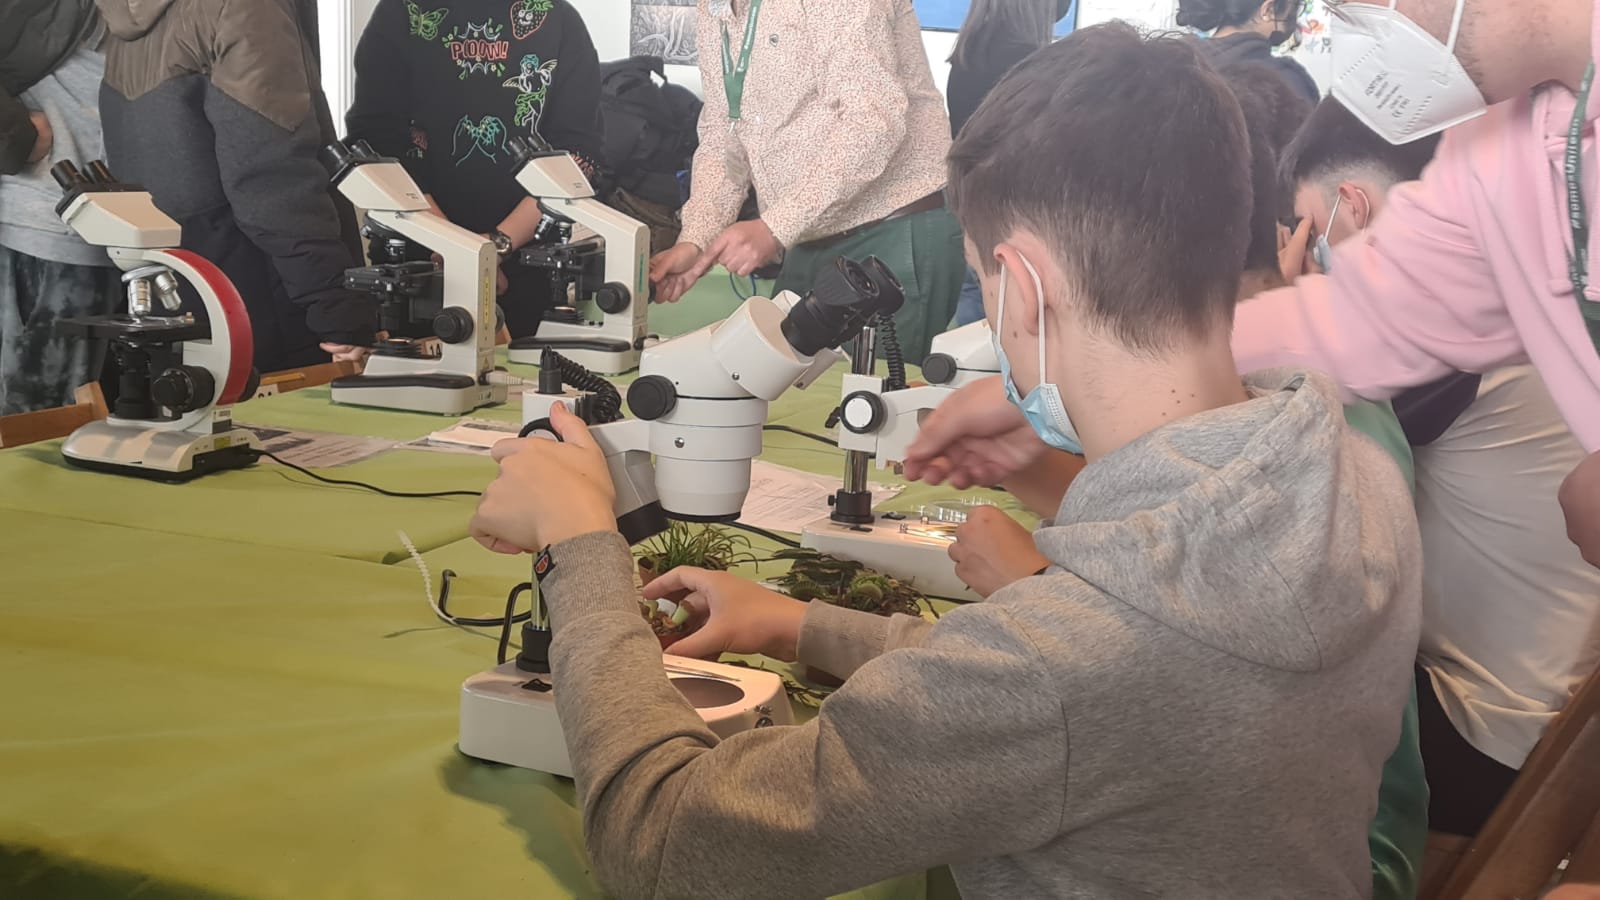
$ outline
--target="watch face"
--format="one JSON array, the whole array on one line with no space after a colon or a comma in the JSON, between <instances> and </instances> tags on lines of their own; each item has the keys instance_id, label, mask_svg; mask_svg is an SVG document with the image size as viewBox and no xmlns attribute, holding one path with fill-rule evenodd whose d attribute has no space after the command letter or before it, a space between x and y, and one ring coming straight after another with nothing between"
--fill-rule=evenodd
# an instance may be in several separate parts
<instances>
[{"instance_id":1,"label":"watch face","mask_svg":"<svg viewBox=\"0 0 1600 900\"><path fill-rule=\"evenodd\" d=\"M496 232L492 237L492 241L498 252L503 254L508 253L512 250L512 243L509 237L501 233Z\"/></svg>"}]
</instances>

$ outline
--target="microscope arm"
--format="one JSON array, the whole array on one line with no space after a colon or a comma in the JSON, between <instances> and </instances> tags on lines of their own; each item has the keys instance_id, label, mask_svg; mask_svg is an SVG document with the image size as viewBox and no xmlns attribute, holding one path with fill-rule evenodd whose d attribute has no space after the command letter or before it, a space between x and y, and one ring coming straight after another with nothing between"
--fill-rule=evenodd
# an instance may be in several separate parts
<instances>
[{"instance_id":1,"label":"microscope arm","mask_svg":"<svg viewBox=\"0 0 1600 900\"><path fill-rule=\"evenodd\" d=\"M895 391L884 391L884 377L851 374L845 376L838 439L839 448L848 451L860 451L876 457L876 468L883 469L891 462L902 462L909 445L914 441L926 415L955 393L953 389L941 386L918 386Z\"/></svg>"}]
</instances>

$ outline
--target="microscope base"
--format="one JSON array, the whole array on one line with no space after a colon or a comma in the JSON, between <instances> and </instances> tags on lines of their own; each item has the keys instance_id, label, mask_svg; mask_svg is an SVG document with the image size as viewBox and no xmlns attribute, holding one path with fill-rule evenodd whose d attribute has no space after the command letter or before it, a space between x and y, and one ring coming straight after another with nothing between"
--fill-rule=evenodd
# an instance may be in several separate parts
<instances>
[{"instance_id":1,"label":"microscope base","mask_svg":"<svg viewBox=\"0 0 1600 900\"><path fill-rule=\"evenodd\" d=\"M243 428L204 434L98 421L83 425L65 440L62 449L64 459L72 466L89 470L174 482L186 481L213 472L246 467L257 461L260 444L255 434Z\"/></svg>"},{"instance_id":2,"label":"microscope base","mask_svg":"<svg viewBox=\"0 0 1600 900\"><path fill-rule=\"evenodd\" d=\"M331 400L336 404L370 407L451 416L463 415L479 407L503 404L507 398L507 387L497 384L482 384L470 377L436 373L419 373L407 375L359 375L336 379L331 385Z\"/></svg>"},{"instance_id":3,"label":"microscope base","mask_svg":"<svg viewBox=\"0 0 1600 900\"><path fill-rule=\"evenodd\" d=\"M552 349L588 370L601 375L619 375L638 369L641 357L639 343L598 335L599 326L559 322L543 322L540 327L538 336L514 339L508 350L509 360L514 363L538 366L544 349Z\"/></svg>"},{"instance_id":4,"label":"microscope base","mask_svg":"<svg viewBox=\"0 0 1600 900\"><path fill-rule=\"evenodd\" d=\"M514 660L466 679L461 692L459 751L468 756L571 778L574 772L550 687L552 677L519 670ZM665 655L669 678L721 739L755 727L793 724L793 714L781 677L775 673ZM526 686L536 681L546 686L539 690Z\"/></svg>"},{"instance_id":5,"label":"microscope base","mask_svg":"<svg viewBox=\"0 0 1600 900\"><path fill-rule=\"evenodd\" d=\"M902 530L902 526L914 527L915 521L893 521L880 518L866 526L847 526L823 517L806 526L802 532L802 546L838 557L859 562L875 570L905 581L924 593L934 597L970 602L983 599L957 578L954 562L947 556L951 541L940 537L915 534Z\"/></svg>"}]
</instances>

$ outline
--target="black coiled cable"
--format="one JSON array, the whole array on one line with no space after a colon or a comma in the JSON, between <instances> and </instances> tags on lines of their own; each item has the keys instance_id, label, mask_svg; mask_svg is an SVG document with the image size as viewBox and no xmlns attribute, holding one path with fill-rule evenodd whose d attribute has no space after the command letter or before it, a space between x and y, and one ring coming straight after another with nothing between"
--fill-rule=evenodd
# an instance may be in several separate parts
<instances>
[{"instance_id":1,"label":"black coiled cable","mask_svg":"<svg viewBox=\"0 0 1600 900\"><path fill-rule=\"evenodd\" d=\"M892 316L880 313L875 316L874 325L877 337L878 347L885 362L888 373L884 387L885 391L905 390L908 385L904 358Z\"/></svg>"},{"instance_id":2,"label":"black coiled cable","mask_svg":"<svg viewBox=\"0 0 1600 900\"><path fill-rule=\"evenodd\" d=\"M552 349L547 348L542 351L540 363L541 370L558 372L563 383L577 390L589 392L591 396L587 399L585 421L591 425L604 424L622 419L622 398L616 387L610 382Z\"/></svg>"}]
</instances>

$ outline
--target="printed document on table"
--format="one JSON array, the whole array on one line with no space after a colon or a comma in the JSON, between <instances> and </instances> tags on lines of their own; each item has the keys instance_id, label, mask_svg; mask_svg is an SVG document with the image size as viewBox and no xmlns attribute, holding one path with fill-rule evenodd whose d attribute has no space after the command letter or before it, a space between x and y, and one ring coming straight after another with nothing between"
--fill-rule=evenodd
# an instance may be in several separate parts
<instances>
[{"instance_id":1,"label":"printed document on table","mask_svg":"<svg viewBox=\"0 0 1600 900\"><path fill-rule=\"evenodd\" d=\"M743 523L768 530L798 534L805 525L830 514L827 498L840 488L840 478L817 475L756 459L752 464L750 491L745 501L740 519ZM896 496L903 490L902 486L871 483L874 506Z\"/></svg>"}]
</instances>

